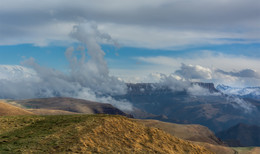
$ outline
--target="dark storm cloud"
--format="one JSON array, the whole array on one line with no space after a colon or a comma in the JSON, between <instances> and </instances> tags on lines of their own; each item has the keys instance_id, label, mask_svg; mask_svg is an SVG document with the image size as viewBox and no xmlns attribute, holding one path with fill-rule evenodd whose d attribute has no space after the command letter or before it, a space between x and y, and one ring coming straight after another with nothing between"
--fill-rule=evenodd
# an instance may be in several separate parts
<instances>
[{"instance_id":1,"label":"dark storm cloud","mask_svg":"<svg viewBox=\"0 0 260 154\"><path fill-rule=\"evenodd\" d=\"M8 39L11 45L13 40L19 36L23 39L25 37L32 42L37 38L48 39L53 39L56 35L63 34L58 38L61 39L69 34L66 30L57 32L57 29L62 29L66 26L79 23L86 20L96 22L100 25L109 24L114 24L113 27L117 27L130 26L130 33L140 30L135 28L144 28L149 27L158 28L153 32L150 28L146 33L141 35L146 36L147 34L165 30L174 31L180 31L180 34L163 34L173 35L177 38L182 37L185 33L185 39L194 38L198 40L201 39L203 43L210 37L222 39L231 37L247 39L254 39L259 40L260 14L260 1L256 0L222 0L218 1L208 0L152 0L136 1L138 0L126 1L115 0L111 1L101 0L97 1L83 0L72 1L64 0L51 0L41 1L25 0L23 1L16 0L1 2L0 9L0 28L1 44L5 44L4 40ZM138 42L138 39L125 37L130 42ZM49 33L44 32L40 32L43 28L48 29ZM147 36L148 41L153 42L150 36ZM234 31L237 35L226 34ZM195 41L189 40L187 44ZM197 35L192 34L195 30ZM197 33L202 33L203 35L198 35ZM225 34L220 35L221 32ZM211 34L217 34L217 36Z\"/></svg>"},{"instance_id":2,"label":"dark storm cloud","mask_svg":"<svg viewBox=\"0 0 260 154\"><path fill-rule=\"evenodd\" d=\"M246 1L242 0L210 1L201 0L195 1L188 0L180 1L160 1L162 2L154 1L140 2L134 1L126 3L123 1L110 1L110 3L103 1L58 1L56 3L48 1L41 2L31 1L25 1L18 6L15 3L7 5L0 13L1 22L4 23L24 25L28 25L41 24L49 22L53 19L64 21L74 21L80 18L84 18L88 20L93 20L101 22L109 22L121 24L153 25L157 26L182 27L204 27L211 26L216 27L220 26L229 27L230 24L233 25L241 26L242 22L256 23L259 25L260 7L260 1L256 0L250 0ZM4 1L2 7L6 6ZM148 4L150 3L157 3L154 5ZM28 7L25 5L30 5L34 7Z\"/></svg>"}]
</instances>

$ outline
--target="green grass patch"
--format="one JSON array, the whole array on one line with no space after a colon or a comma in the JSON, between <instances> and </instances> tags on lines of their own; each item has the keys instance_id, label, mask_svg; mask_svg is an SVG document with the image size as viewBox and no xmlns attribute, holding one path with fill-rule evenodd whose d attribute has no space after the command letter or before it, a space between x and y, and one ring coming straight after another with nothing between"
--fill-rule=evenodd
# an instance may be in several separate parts
<instances>
[{"instance_id":1,"label":"green grass patch","mask_svg":"<svg viewBox=\"0 0 260 154\"><path fill-rule=\"evenodd\" d=\"M246 153L250 151L256 147L232 147L232 149L233 149L239 153Z\"/></svg>"},{"instance_id":2,"label":"green grass patch","mask_svg":"<svg viewBox=\"0 0 260 154\"><path fill-rule=\"evenodd\" d=\"M10 116L0 117L0 153L16 153L47 152L54 152L69 151L71 146L77 143L80 135L88 131L97 126L102 119L101 117L111 116L109 115L56 115L52 116Z\"/></svg>"}]
</instances>

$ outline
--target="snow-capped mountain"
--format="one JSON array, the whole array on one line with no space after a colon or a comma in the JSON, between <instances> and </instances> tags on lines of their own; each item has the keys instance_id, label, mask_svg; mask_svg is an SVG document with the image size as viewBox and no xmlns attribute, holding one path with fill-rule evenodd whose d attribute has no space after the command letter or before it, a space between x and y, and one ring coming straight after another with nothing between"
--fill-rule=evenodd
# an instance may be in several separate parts
<instances>
[{"instance_id":1,"label":"snow-capped mountain","mask_svg":"<svg viewBox=\"0 0 260 154\"><path fill-rule=\"evenodd\" d=\"M260 87L250 87L240 88L232 87L225 85L221 84L219 85L215 88L225 94L232 95L234 95L242 97L252 98L256 98L260 99Z\"/></svg>"},{"instance_id":2,"label":"snow-capped mountain","mask_svg":"<svg viewBox=\"0 0 260 154\"><path fill-rule=\"evenodd\" d=\"M35 78L36 74L37 75L35 71L29 68L18 65L0 65L0 80L15 80L26 79Z\"/></svg>"}]
</instances>

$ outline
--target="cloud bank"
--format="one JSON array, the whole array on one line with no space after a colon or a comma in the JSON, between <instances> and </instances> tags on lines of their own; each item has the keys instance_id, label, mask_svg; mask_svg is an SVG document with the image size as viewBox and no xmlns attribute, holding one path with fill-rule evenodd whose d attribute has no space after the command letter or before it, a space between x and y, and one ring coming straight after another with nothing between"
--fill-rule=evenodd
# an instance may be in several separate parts
<instances>
[{"instance_id":1,"label":"cloud bank","mask_svg":"<svg viewBox=\"0 0 260 154\"><path fill-rule=\"evenodd\" d=\"M182 63L180 69L175 71L175 73L185 78L186 79L211 79L212 77L212 73L210 69L208 68L203 67L198 65L192 66L194 65L187 65Z\"/></svg>"},{"instance_id":2,"label":"cloud bank","mask_svg":"<svg viewBox=\"0 0 260 154\"><path fill-rule=\"evenodd\" d=\"M204 51L185 57L167 57L163 56L145 57L138 57L134 58L144 66L140 66L140 70L146 70L143 72L138 73L138 70L134 70L137 72L130 72L140 76L137 82L155 80L155 76L151 77L151 75L159 72L163 74L170 74L173 72L180 77L188 79L193 81L212 82L216 84L224 84L236 87L244 87L260 85L260 80L259 76L260 68L260 62L258 59L243 57L245 56L234 56L226 54L217 54L213 52L209 51L205 52ZM157 82L159 79L157 76ZM147 74L152 74L148 76Z\"/></svg>"},{"instance_id":3,"label":"cloud bank","mask_svg":"<svg viewBox=\"0 0 260 154\"><path fill-rule=\"evenodd\" d=\"M216 1L196 0L198 1L188 0L183 1L177 0L145 0L141 2L136 0L128 1L129 2L116 0L109 1L103 0L98 1L84 0L71 1L67 0L47 0L39 2L31 0L15 0L11 2L2 1L0 8L0 17L1 21L0 26L1 44L9 44L32 43L38 45L45 45L54 40L72 41L67 35L72 27L77 23L83 20L96 21L103 31L109 31L113 37L120 41L120 43L129 46L138 46L152 48L170 48L187 45L210 44L243 43L259 43L259 27L260 23L259 21L260 5L258 0L222 0Z\"/></svg>"},{"instance_id":4,"label":"cloud bank","mask_svg":"<svg viewBox=\"0 0 260 154\"><path fill-rule=\"evenodd\" d=\"M97 42L97 39L105 39L109 41L113 41L109 35L107 34L100 33L94 23L89 23L85 24L75 25L73 31L71 32L71 36L81 42L82 46L78 47L79 51L75 51L73 47L68 48L65 54L70 64L70 68L68 73L61 72L50 68L43 67L36 63L33 58L27 60L22 63L28 67L16 66L0 66L0 97L4 98L18 99L44 97L55 97L60 96L73 97L106 103L109 103L123 110L131 110L132 106L130 103L124 100L114 100L110 95L116 94L120 95L126 93L126 85L115 77L109 75L109 71L104 57L105 54ZM74 52L80 52L82 56L79 56Z\"/></svg>"}]
</instances>

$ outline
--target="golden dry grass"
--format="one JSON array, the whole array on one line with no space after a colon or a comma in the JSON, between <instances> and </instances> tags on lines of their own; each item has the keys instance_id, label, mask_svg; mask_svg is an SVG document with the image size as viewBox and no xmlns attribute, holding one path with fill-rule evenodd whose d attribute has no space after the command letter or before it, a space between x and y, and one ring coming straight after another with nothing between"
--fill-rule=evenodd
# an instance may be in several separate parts
<instances>
[{"instance_id":1,"label":"golden dry grass","mask_svg":"<svg viewBox=\"0 0 260 154\"><path fill-rule=\"evenodd\" d=\"M219 141L215 134L206 127L201 125L189 124L190 125L185 124L181 124L169 123L156 120L144 120L138 119L137 121L149 127L153 127L161 129L164 131L169 133L174 136L187 140L193 141L204 142L217 145L223 145L223 142Z\"/></svg>"},{"instance_id":2,"label":"golden dry grass","mask_svg":"<svg viewBox=\"0 0 260 154\"><path fill-rule=\"evenodd\" d=\"M236 148L232 148L237 151L237 154L260 154L260 147L234 147Z\"/></svg>"},{"instance_id":3,"label":"golden dry grass","mask_svg":"<svg viewBox=\"0 0 260 154\"><path fill-rule=\"evenodd\" d=\"M43 109L27 109L27 111L31 112L37 115L67 115L74 114L78 114L78 113L66 111L60 110Z\"/></svg>"},{"instance_id":4,"label":"golden dry grass","mask_svg":"<svg viewBox=\"0 0 260 154\"><path fill-rule=\"evenodd\" d=\"M2 100L0 102L0 116L4 116L19 115L33 115L33 113L25 110L25 109L20 108L9 104Z\"/></svg>"},{"instance_id":5,"label":"golden dry grass","mask_svg":"<svg viewBox=\"0 0 260 154\"><path fill-rule=\"evenodd\" d=\"M213 132L212 132L206 127L199 125L193 125L195 124L188 125L171 123L163 122L156 120L146 120L136 119L136 121L145 125L149 127L153 127L158 128L176 137L187 140L193 141L194 144L197 144L203 146L213 152L217 154L233 154L237 152L233 149L229 147L223 146L223 143L217 140L217 139Z\"/></svg>"},{"instance_id":6,"label":"golden dry grass","mask_svg":"<svg viewBox=\"0 0 260 154\"><path fill-rule=\"evenodd\" d=\"M27 153L179 153L192 153L196 154L203 153L213 153L202 146L175 137L163 131L156 128L150 128L138 123L132 119L120 116L102 115L56 115L54 116L19 116L7 117L9 116L0 117L0 121L2 125L0 125L0 152ZM7 125L10 128L6 129Z\"/></svg>"},{"instance_id":7,"label":"golden dry grass","mask_svg":"<svg viewBox=\"0 0 260 154\"><path fill-rule=\"evenodd\" d=\"M199 145L201 145L205 147L205 148L210 150L211 151L212 151L217 154L235 154L236 152L236 150L235 150L230 147L229 147L218 145L211 144L203 142L193 142Z\"/></svg>"},{"instance_id":8,"label":"golden dry grass","mask_svg":"<svg viewBox=\"0 0 260 154\"><path fill-rule=\"evenodd\" d=\"M86 149L92 152L105 153L159 153L211 153L210 151L201 146L195 145L188 141L183 140L175 137L167 133L156 128L152 128L146 127L144 125L136 123L135 121L122 117L112 117L108 118L102 118L102 125L97 126L97 127L87 134L81 136L80 140L80 144L73 147L74 150L80 150L77 152L84 152ZM78 127L79 131L82 128Z\"/></svg>"}]
</instances>

